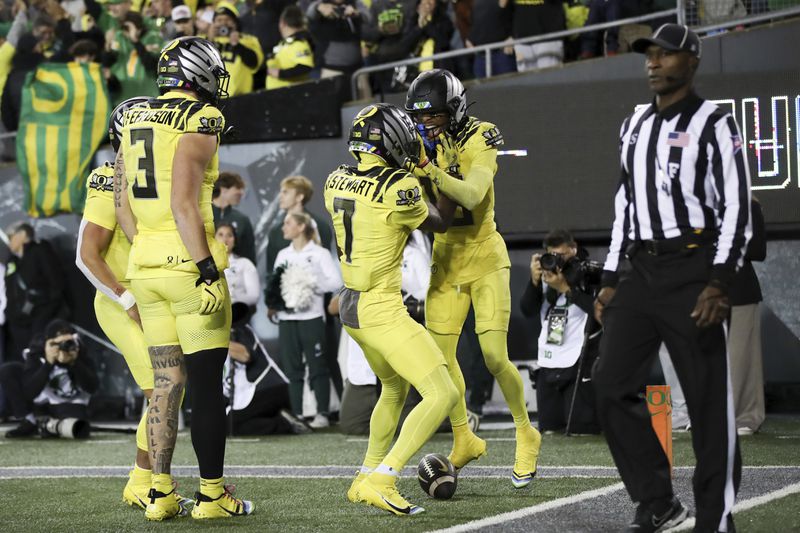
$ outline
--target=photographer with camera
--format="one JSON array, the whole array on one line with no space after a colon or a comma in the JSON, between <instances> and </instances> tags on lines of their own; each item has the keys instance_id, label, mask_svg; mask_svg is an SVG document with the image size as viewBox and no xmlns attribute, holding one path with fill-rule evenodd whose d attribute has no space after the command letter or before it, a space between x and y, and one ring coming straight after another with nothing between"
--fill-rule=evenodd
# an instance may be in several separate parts
<instances>
[{"instance_id":1,"label":"photographer with camera","mask_svg":"<svg viewBox=\"0 0 800 533\"><path fill-rule=\"evenodd\" d=\"M239 20L239 12L235 5L225 1L221 1L216 5L212 24L208 27L207 39L213 43L219 50L226 68L230 74L230 79L228 89L229 97L250 93L254 90L253 75L264 62L264 55L259 41L255 36L241 32Z\"/></svg>"},{"instance_id":2,"label":"photographer with camera","mask_svg":"<svg viewBox=\"0 0 800 533\"><path fill-rule=\"evenodd\" d=\"M97 390L99 381L92 362L82 350L82 344L76 331L67 321L56 319L48 324L43 335L35 338L24 353L25 363L13 362L0 366L0 381L13 416L22 420L18 427L6 433L7 438L31 437L39 433L44 437L58 437L85 438L89 436L88 405L91 395ZM38 426L36 416L45 417Z\"/></svg>"},{"instance_id":3,"label":"photographer with camera","mask_svg":"<svg viewBox=\"0 0 800 533\"><path fill-rule=\"evenodd\" d=\"M592 313L595 294L599 288L602 267L587 260L588 253L578 247L572 235L564 230L553 230L544 239L545 254L533 254L531 261L531 279L521 300L521 310L526 317L538 317L541 327L538 343L538 370L535 380L540 432L552 432L564 430L568 434L598 434L600 430L594 408L594 392L591 382L591 366L597 355L601 330Z\"/></svg>"}]
</instances>

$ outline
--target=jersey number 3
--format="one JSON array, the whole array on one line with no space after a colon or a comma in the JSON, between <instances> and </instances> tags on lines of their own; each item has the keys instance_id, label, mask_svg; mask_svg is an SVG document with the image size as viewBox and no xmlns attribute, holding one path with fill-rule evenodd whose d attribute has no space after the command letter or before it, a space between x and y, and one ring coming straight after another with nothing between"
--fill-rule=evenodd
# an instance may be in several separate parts
<instances>
[{"instance_id":1,"label":"jersey number 3","mask_svg":"<svg viewBox=\"0 0 800 533\"><path fill-rule=\"evenodd\" d=\"M154 134L153 129L132 129L130 132L131 146L142 141L143 147L144 155L138 159L138 167L136 170L137 177L132 187L132 193L135 198L148 199L153 199L158 197L156 186L156 182L155 167L153 153L153 138ZM143 172L145 179L145 186L140 186L138 177L139 172Z\"/></svg>"},{"instance_id":2,"label":"jersey number 3","mask_svg":"<svg viewBox=\"0 0 800 533\"><path fill-rule=\"evenodd\" d=\"M346 263L351 263L352 245L353 241L352 226L352 220L355 210L355 200L336 197L333 202L334 214L340 211L344 211L343 220L343 224L345 232L344 254Z\"/></svg>"}]
</instances>

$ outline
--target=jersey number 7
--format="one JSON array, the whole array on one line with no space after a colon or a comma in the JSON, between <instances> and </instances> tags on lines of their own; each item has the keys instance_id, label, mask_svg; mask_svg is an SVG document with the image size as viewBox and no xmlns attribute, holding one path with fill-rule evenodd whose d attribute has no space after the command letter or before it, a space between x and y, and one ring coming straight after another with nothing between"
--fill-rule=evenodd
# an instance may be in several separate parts
<instances>
[{"instance_id":1,"label":"jersey number 7","mask_svg":"<svg viewBox=\"0 0 800 533\"><path fill-rule=\"evenodd\" d=\"M345 232L345 241L344 250L345 260L347 263L351 263L352 246L353 237L352 232L352 218L355 212L355 200L336 197L333 202L334 214L340 211L344 211L343 220L343 224Z\"/></svg>"},{"instance_id":2,"label":"jersey number 7","mask_svg":"<svg viewBox=\"0 0 800 533\"><path fill-rule=\"evenodd\" d=\"M153 141L154 133L152 129L148 128L144 129L131 129L130 134L131 147L132 146L142 141L143 147L144 155L138 159L138 167L136 170L137 177L132 187L132 193L135 198L148 199L153 199L158 197L156 186L155 164L153 154ZM140 186L138 178L139 172L143 172L145 179L145 186Z\"/></svg>"}]
</instances>

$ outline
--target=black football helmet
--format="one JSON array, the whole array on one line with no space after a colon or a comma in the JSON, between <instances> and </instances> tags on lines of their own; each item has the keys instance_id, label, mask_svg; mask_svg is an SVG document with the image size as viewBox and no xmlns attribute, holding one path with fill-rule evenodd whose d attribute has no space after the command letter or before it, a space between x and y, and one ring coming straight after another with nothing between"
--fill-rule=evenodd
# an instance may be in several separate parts
<instances>
[{"instance_id":1,"label":"black football helmet","mask_svg":"<svg viewBox=\"0 0 800 533\"><path fill-rule=\"evenodd\" d=\"M392 167L409 169L420 162L420 138L414 123L406 113L394 105L383 103L378 103L363 108L355 117L349 133L348 148L358 160L358 153L369 153L379 157Z\"/></svg>"},{"instance_id":2,"label":"black football helmet","mask_svg":"<svg viewBox=\"0 0 800 533\"><path fill-rule=\"evenodd\" d=\"M228 97L228 86L230 75L218 50L212 43L200 37L187 36L175 39L170 42L162 49L158 64L158 73L157 84L162 94L172 89L187 89L195 91L201 99L216 106L222 98Z\"/></svg>"},{"instance_id":3,"label":"black football helmet","mask_svg":"<svg viewBox=\"0 0 800 533\"><path fill-rule=\"evenodd\" d=\"M150 98L141 96L143 97L133 97L126 100L117 105L109 116L108 129L109 139L115 153L119 150L121 139L122 121L124 113L129 109L147 102Z\"/></svg>"},{"instance_id":4,"label":"black football helmet","mask_svg":"<svg viewBox=\"0 0 800 533\"><path fill-rule=\"evenodd\" d=\"M447 112L449 116L449 124L447 129L449 133L455 134L467 118L467 105L465 88L459 79L449 71L442 69L432 69L419 74L411 84L407 92L405 110L411 114Z\"/></svg>"}]
</instances>

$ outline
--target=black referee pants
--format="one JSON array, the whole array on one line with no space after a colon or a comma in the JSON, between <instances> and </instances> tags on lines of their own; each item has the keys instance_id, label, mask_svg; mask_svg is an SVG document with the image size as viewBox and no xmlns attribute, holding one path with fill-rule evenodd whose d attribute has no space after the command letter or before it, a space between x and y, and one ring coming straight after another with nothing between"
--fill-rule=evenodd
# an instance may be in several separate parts
<instances>
[{"instance_id":1,"label":"black referee pants","mask_svg":"<svg viewBox=\"0 0 800 533\"><path fill-rule=\"evenodd\" d=\"M600 355L594 374L598 413L610 450L623 481L633 501L644 502L671 497L673 493L668 461L652 427L644 395L647 376L661 340L666 344L685 394L692 425L692 438L696 461L693 482L696 512L696 531L732 531L731 512L741 476L741 466L729 373L725 327L720 325L699 329L690 315L709 278L713 251L709 246L656 256L640 251L631 260L632 271L622 277L612 302L605 308L603 316L604 334L601 340Z\"/></svg>"}]
</instances>

